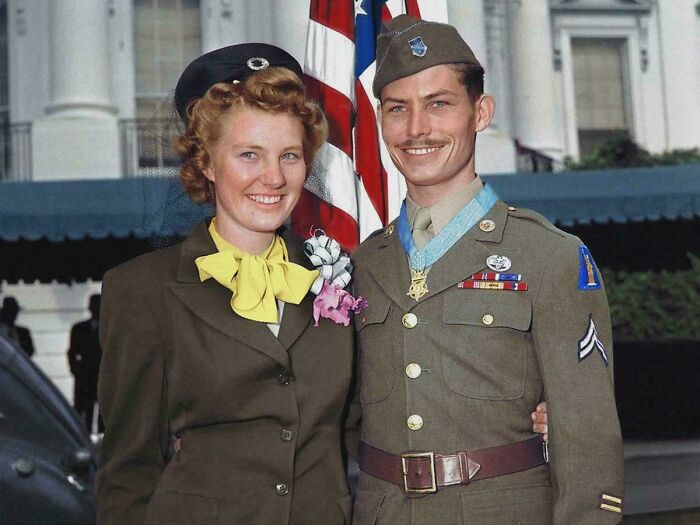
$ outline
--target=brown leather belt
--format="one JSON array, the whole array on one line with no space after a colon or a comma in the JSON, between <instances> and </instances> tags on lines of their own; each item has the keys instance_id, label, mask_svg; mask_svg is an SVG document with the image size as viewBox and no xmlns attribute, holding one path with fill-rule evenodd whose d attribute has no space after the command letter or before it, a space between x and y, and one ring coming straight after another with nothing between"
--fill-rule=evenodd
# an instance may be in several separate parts
<instances>
[{"instance_id":1,"label":"brown leather belt","mask_svg":"<svg viewBox=\"0 0 700 525\"><path fill-rule=\"evenodd\" d=\"M530 469L548 462L547 446L540 434L539 435L530 439L510 444L470 451L459 451L455 454L445 455L432 452L408 452L397 455L375 448L363 442L360 443L360 469L365 473L400 486L406 494L420 494L435 493L440 488L453 485L466 485L473 481L519 472Z\"/></svg>"}]
</instances>

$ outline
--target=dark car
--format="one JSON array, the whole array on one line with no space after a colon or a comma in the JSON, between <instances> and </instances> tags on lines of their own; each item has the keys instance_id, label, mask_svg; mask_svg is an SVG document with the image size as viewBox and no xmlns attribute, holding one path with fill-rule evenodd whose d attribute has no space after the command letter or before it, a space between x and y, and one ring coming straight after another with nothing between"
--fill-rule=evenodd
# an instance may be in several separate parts
<instances>
[{"instance_id":1,"label":"dark car","mask_svg":"<svg viewBox=\"0 0 700 525\"><path fill-rule=\"evenodd\" d=\"M94 524L96 513L94 482L96 467L96 455L90 439L77 415L60 392L32 361L14 343L0 335L0 524L23 525L73 525Z\"/></svg>"}]
</instances>

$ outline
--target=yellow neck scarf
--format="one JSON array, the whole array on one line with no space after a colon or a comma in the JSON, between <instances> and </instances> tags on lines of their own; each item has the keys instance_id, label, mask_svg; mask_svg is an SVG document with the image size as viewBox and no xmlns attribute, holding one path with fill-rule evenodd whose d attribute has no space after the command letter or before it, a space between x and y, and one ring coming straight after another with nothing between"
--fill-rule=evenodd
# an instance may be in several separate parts
<instances>
[{"instance_id":1,"label":"yellow neck scarf","mask_svg":"<svg viewBox=\"0 0 700 525\"><path fill-rule=\"evenodd\" d=\"M216 222L214 218L209 227L210 234L219 252L213 254L199 257L195 260L201 282L212 278L233 292L231 303L232 310L244 318L267 323L278 323L277 299L289 303L300 304L319 274L317 270L309 270L297 264L289 262L287 249L283 239L276 235L267 250L262 255L251 255L240 250L222 238L216 230Z\"/></svg>"}]
</instances>

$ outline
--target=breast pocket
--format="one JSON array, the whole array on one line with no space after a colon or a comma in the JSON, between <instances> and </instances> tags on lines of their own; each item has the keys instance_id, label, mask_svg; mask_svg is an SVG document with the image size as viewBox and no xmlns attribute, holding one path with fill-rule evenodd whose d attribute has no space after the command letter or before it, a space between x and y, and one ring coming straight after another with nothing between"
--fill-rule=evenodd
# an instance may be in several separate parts
<instances>
[{"instance_id":1,"label":"breast pocket","mask_svg":"<svg viewBox=\"0 0 700 525\"><path fill-rule=\"evenodd\" d=\"M374 297L367 308L356 320L355 325L357 330L359 346L360 376L360 398L362 403L373 403L388 398L394 386L394 375L391 369L393 358L394 345L392 339L392 333L385 324L391 307L390 301L384 298Z\"/></svg>"},{"instance_id":2,"label":"breast pocket","mask_svg":"<svg viewBox=\"0 0 700 525\"><path fill-rule=\"evenodd\" d=\"M488 400L510 400L520 398L524 393L527 364L527 352L532 310L529 298L516 292L499 292L476 290L455 290L445 293L443 308L443 332L440 343L441 368L447 386L453 391L465 397Z\"/></svg>"}]
</instances>

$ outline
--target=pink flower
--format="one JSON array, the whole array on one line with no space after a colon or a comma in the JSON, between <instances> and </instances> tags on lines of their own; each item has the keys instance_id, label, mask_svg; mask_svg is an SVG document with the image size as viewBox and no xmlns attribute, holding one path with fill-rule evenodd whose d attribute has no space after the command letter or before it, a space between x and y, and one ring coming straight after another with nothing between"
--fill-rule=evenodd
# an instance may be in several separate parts
<instances>
[{"instance_id":1,"label":"pink flower","mask_svg":"<svg viewBox=\"0 0 700 525\"><path fill-rule=\"evenodd\" d=\"M350 319L350 313L358 313L364 310L367 306L367 302L364 298L360 297L356 299L347 291L338 286L331 284L326 281L323 285L313 304L313 317L317 326L321 317L330 319L337 324L348 326Z\"/></svg>"}]
</instances>

